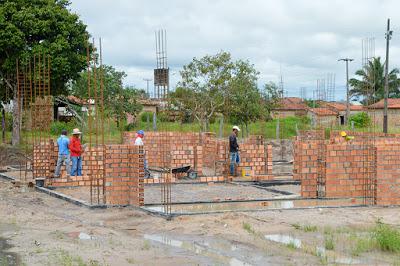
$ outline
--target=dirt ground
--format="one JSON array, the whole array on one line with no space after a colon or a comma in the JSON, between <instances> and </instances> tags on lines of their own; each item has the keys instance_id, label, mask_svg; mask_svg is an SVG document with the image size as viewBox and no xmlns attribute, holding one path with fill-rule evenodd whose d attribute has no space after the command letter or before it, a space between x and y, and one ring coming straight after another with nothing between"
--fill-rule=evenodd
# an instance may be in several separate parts
<instances>
[{"instance_id":1,"label":"dirt ground","mask_svg":"<svg viewBox=\"0 0 400 266\"><path fill-rule=\"evenodd\" d=\"M339 233L334 237L338 239L359 228L367 228L374 225L377 219L392 225L398 225L400 221L399 208L354 208L291 210L186 216L175 217L170 222L162 218L149 215L140 210L129 208L114 208L90 210L38 192L22 192L8 181L0 180L0 238L7 239L12 248L6 250L7 254L17 254L19 260L14 264L29 265L320 265L329 264L344 265L348 264L369 265L392 265L400 260L396 255L376 252L352 253L346 251L353 248L352 242L341 242L333 251L317 252L324 240L324 232L328 229ZM288 238L294 238L289 242L285 242Z\"/></svg>"}]
</instances>

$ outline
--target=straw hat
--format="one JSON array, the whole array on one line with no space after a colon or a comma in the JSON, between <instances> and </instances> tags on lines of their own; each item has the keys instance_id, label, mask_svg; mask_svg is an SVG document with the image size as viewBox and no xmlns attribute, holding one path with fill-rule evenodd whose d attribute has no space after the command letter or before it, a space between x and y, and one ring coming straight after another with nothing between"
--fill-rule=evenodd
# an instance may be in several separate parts
<instances>
[{"instance_id":1,"label":"straw hat","mask_svg":"<svg viewBox=\"0 0 400 266\"><path fill-rule=\"evenodd\" d=\"M81 133L79 129L78 128L74 128L76 129L73 129L72 135L80 135Z\"/></svg>"}]
</instances>

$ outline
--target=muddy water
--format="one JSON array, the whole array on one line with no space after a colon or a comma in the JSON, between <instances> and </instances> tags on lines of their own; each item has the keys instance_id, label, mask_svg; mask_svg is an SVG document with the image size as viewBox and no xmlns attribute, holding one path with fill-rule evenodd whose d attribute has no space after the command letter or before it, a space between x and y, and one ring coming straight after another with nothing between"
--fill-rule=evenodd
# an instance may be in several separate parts
<instances>
[{"instance_id":1,"label":"muddy water","mask_svg":"<svg viewBox=\"0 0 400 266\"><path fill-rule=\"evenodd\" d=\"M160 235L156 234L144 234L144 239L152 241L152 242L176 248L179 254L183 251L193 254L203 262L200 264L211 265L247 266L254 265L274 265L279 264L279 256L270 257L264 253L237 242L233 242L226 240L214 238L204 238L199 236L177 235L172 236L163 234Z\"/></svg>"}]
</instances>

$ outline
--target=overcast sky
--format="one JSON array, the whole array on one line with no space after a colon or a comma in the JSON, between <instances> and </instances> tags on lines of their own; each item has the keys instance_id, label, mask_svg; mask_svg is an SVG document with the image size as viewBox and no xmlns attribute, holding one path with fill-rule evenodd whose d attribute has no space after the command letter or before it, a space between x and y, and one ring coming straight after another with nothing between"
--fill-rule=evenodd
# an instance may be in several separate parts
<instances>
[{"instance_id":1,"label":"overcast sky","mask_svg":"<svg viewBox=\"0 0 400 266\"><path fill-rule=\"evenodd\" d=\"M103 62L127 73L125 84L145 88L147 83L142 78L152 78L156 62L155 55L155 29L167 29L168 63L171 70L171 86L174 87L179 78L179 70L194 57L201 57L207 54L215 54L222 50L230 52L234 59L245 59L253 63L260 73L258 86L270 81L278 83L281 72L284 80L284 88L289 96L300 96L300 87L307 87L307 97L312 97L312 91L316 89L317 79L323 79L329 73L336 74L336 100L344 99L345 91L345 63L336 61L340 58L347 57L356 59L349 66L349 72L353 73L362 65L362 38L375 38L375 56L385 57L385 35L387 18L391 19L392 28L394 32L390 47L390 68L400 67L400 1L370 0L349 1L307 0L171 0L148 1L124 0L72 0L71 10L79 15L94 38L101 37L103 42Z\"/></svg>"}]
</instances>

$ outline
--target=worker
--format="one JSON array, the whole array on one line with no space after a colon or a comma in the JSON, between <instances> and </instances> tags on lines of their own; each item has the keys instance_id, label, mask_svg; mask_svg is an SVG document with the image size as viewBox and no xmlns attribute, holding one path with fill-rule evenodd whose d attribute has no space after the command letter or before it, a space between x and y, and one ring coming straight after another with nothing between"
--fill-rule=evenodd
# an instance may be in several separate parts
<instances>
[{"instance_id":1,"label":"worker","mask_svg":"<svg viewBox=\"0 0 400 266\"><path fill-rule=\"evenodd\" d=\"M345 141L350 141L354 139L354 136L348 136L348 135L345 131L341 131L340 133L341 137L343 137Z\"/></svg>"},{"instance_id":2,"label":"worker","mask_svg":"<svg viewBox=\"0 0 400 266\"><path fill-rule=\"evenodd\" d=\"M70 140L69 149L70 147L72 164L71 176L82 176L82 160L83 148L81 144L80 138L81 134L80 130L78 128L74 128L72 133L72 137Z\"/></svg>"},{"instance_id":3,"label":"worker","mask_svg":"<svg viewBox=\"0 0 400 266\"><path fill-rule=\"evenodd\" d=\"M61 167L65 161L67 175L67 179L69 177L71 169L70 162L70 154L69 147L68 147L70 142L67 136L67 130L62 130L61 132L61 136L57 139L58 151L58 156L57 163L54 176L56 178L60 176Z\"/></svg>"},{"instance_id":4,"label":"worker","mask_svg":"<svg viewBox=\"0 0 400 266\"><path fill-rule=\"evenodd\" d=\"M136 137L134 145L141 146L145 145L144 144L143 141L144 135L144 131L142 130L140 130L136 132Z\"/></svg>"},{"instance_id":5,"label":"worker","mask_svg":"<svg viewBox=\"0 0 400 266\"><path fill-rule=\"evenodd\" d=\"M143 137L144 139L144 131L142 130L140 130L136 132L136 138L134 144L134 145L139 146L144 146ZM150 173L148 169L148 166L147 161L145 157L145 152L143 148L144 158L144 166L145 178L149 178L150 177Z\"/></svg>"},{"instance_id":6,"label":"worker","mask_svg":"<svg viewBox=\"0 0 400 266\"><path fill-rule=\"evenodd\" d=\"M230 162L230 173L232 176L236 175L236 170L237 166L240 162L239 150L239 146L237 142L237 138L239 131L240 133L240 128L237 126L233 126L232 131L232 133L229 137L229 142Z\"/></svg>"}]
</instances>

